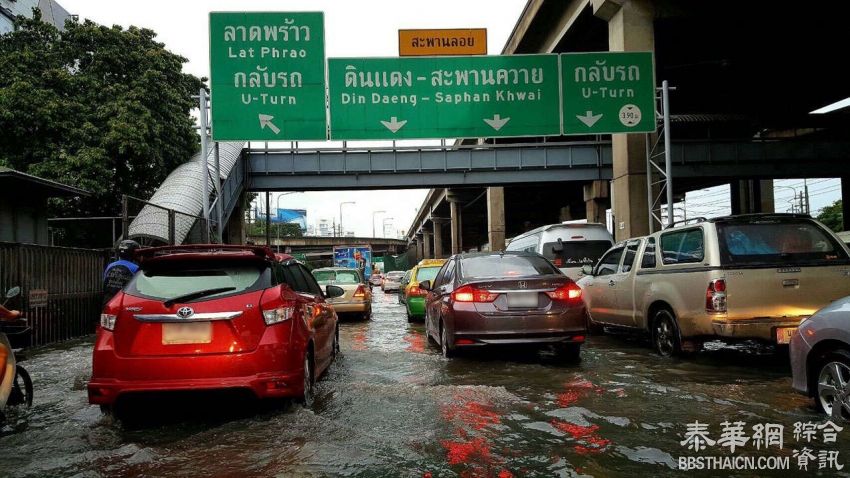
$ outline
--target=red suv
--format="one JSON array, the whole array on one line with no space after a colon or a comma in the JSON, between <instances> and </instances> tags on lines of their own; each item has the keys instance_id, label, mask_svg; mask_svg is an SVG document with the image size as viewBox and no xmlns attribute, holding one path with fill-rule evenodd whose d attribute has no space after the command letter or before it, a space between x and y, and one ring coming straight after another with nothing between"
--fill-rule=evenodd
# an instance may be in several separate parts
<instances>
[{"instance_id":1,"label":"red suv","mask_svg":"<svg viewBox=\"0 0 850 478\"><path fill-rule=\"evenodd\" d=\"M341 287L329 286L323 291L306 268L289 256L273 253L265 247L208 245L192 245L142 249L138 253L140 270L128 285L104 306L93 354L92 377L88 385L89 402L109 410L122 395L138 392L233 389L248 389L259 398L274 397L295 397L311 403L314 382L328 367L339 351L339 337L336 312L324 299L343 294Z\"/></svg>"}]
</instances>

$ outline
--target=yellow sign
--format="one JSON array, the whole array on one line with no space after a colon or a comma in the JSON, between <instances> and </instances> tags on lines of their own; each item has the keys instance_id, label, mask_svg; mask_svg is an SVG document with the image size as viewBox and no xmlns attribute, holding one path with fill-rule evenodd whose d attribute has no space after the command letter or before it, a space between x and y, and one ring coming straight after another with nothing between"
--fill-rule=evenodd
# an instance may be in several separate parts
<instances>
[{"instance_id":1,"label":"yellow sign","mask_svg":"<svg viewBox=\"0 0 850 478\"><path fill-rule=\"evenodd\" d=\"M399 30L399 56L429 56L452 55L487 55L487 30L483 28L477 29L442 29L420 30Z\"/></svg>"}]
</instances>

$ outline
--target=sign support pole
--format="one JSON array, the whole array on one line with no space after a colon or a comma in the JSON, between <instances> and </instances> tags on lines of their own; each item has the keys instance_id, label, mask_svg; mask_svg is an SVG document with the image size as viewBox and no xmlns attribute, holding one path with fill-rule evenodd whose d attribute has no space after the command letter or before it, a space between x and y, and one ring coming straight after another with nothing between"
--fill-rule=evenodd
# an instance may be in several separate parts
<instances>
[{"instance_id":1,"label":"sign support pole","mask_svg":"<svg viewBox=\"0 0 850 478\"><path fill-rule=\"evenodd\" d=\"M209 230L210 215L209 198L210 200L209 181L208 154L208 129L207 106L207 94L204 88L201 88L199 94L201 146L200 167L202 178L202 214L204 222L202 233L202 238L205 243L210 243L210 238Z\"/></svg>"},{"instance_id":2,"label":"sign support pole","mask_svg":"<svg viewBox=\"0 0 850 478\"><path fill-rule=\"evenodd\" d=\"M668 227L672 226L674 222L673 183L671 152L671 139L670 120L669 97L669 89L667 80L663 80L662 85L662 99L663 117L664 131L665 153L666 186L667 192L667 211L668 209L667 223Z\"/></svg>"},{"instance_id":3,"label":"sign support pole","mask_svg":"<svg viewBox=\"0 0 850 478\"><path fill-rule=\"evenodd\" d=\"M220 161L219 152L219 142L214 142L214 147L213 151L214 157L214 164L215 176L214 185L216 193L216 223L217 239L219 244L223 243L223 226L222 222L223 218L222 206L221 183Z\"/></svg>"}]
</instances>

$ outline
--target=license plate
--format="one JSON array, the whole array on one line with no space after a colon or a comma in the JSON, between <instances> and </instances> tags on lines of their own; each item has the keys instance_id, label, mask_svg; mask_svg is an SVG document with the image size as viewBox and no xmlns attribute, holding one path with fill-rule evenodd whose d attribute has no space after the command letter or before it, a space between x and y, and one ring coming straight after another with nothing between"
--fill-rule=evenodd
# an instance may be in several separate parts
<instances>
[{"instance_id":1,"label":"license plate","mask_svg":"<svg viewBox=\"0 0 850 478\"><path fill-rule=\"evenodd\" d=\"M526 292L524 293L507 293L507 299L508 307L513 308L536 308L538 305L538 293L534 292Z\"/></svg>"},{"instance_id":2,"label":"license plate","mask_svg":"<svg viewBox=\"0 0 850 478\"><path fill-rule=\"evenodd\" d=\"M775 334L776 332L776 338L777 344L789 344L792 337L797 331L797 327L790 327L786 328L777 328Z\"/></svg>"},{"instance_id":3,"label":"license plate","mask_svg":"<svg viewBox=\"0 0 850 478\"><path fill-rule=\"evenodd\" d=\"M203 344L211 342L212 326L211 322L188 322L184 323L162 323L162 345L191 344Z\"/></svg>"}]
</instances>

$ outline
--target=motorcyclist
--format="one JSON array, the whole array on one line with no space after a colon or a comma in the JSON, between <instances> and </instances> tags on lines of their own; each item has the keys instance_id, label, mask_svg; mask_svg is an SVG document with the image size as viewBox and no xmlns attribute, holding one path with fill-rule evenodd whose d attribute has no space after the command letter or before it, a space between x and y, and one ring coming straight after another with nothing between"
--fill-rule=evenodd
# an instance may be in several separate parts
<instances>
[{"instance_id":1,"label":"motorcyclist","mask_svg":"<svg viewBox=\"0 0 850 478\"><path fill-rule=\"evenodd\" d=\"M5 346L6 340L0 340L0 384L2 384L6 370L6 365L8 358L12 351ZM21 312L17 310L11 310L7 309L2 305L0 305L0 321L10 320L8 321L16 320L21 317ZM1 331L0 335L2 335Z\"/></svg>"},{"instance_id":2,"label":"motorcyclist","mask_svg":"<svg viewBox=\"0 0 850 478\"><path fill-rule=\"evenodd\" d=\"M132 240L125 240L120 242L117 249L118 259L107 266L103 275L103 304L107 303L119 291L123 289L132 278L140 267L134 261L134 252L141 247L138 243Z\"/></svg>"}]
</instances>

